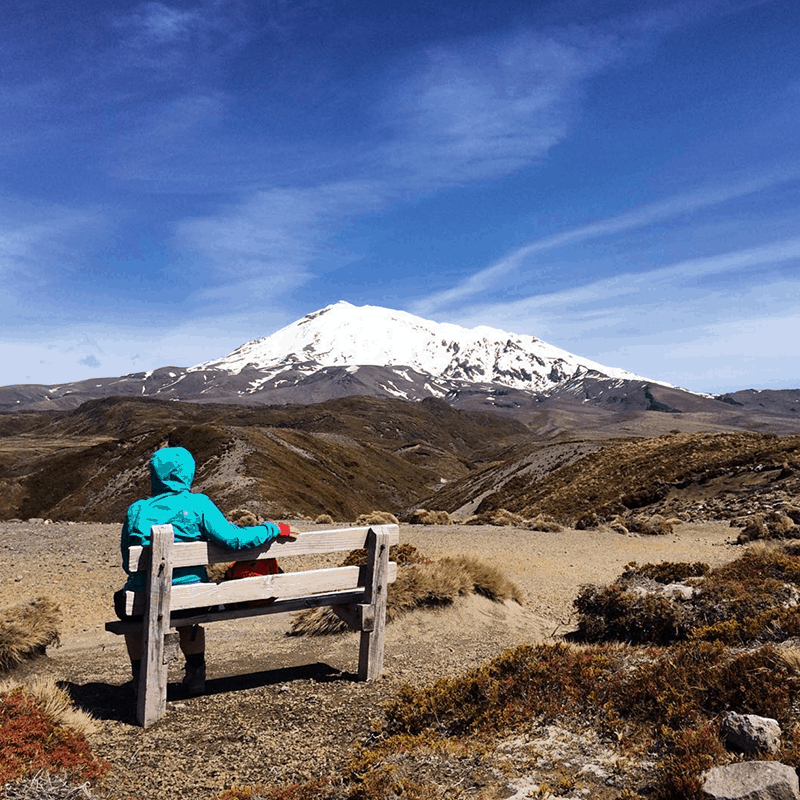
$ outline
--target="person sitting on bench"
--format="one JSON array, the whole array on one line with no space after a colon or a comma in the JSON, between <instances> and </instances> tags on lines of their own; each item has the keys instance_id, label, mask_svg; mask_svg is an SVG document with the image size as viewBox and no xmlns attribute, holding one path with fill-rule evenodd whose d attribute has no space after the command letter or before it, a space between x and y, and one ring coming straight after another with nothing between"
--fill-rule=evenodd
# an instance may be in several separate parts
<instances>
[{"instance_id":1,"label":"person sitting on bench","mask_svg":"<svg viewBox=\"0 0 800 800\"><path fill-rule=\"evenodd\" d=\"M195 462L191 453L183 447L165 447L154 452L150 462L151 498L136 501L128 508L121 532L122 567L129 576L124 587L114 594L115 612L119 618L125 620L142 618L128 616L125 611L125 592L144 590L144 573L130 572L128 555L129 547L149 545L151 526L165 524L173 525L175 542L208 541L226 549L239 550L260 546L283 536L293 536L288 525L269 522L247 527L239 527L228 521L210 498L203 494L190 492L195 473ZM180 646L186 660L183 684L188 694L197 695L205 692L205 633L200 625L179 627ZM142 633L126 633L125 638L132 671L134 692L138 690L142 653ZM183 584L209 581L204 567L183 567L173 569L172 584Z\"/></svg>"}]
</instances>

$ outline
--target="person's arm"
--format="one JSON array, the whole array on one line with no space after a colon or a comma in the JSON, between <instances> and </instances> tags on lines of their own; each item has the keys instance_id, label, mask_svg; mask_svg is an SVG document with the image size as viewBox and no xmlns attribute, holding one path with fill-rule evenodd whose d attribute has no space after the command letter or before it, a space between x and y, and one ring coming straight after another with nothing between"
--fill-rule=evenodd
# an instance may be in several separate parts
<instances>
[{"instance_id":1,"label":"person's arm","mask_svg":"<svg viewBox=\"0 0 800 800\"><path fill-rule=\"evenodd\" d=\"M267 522L254 526L240 527L228 521L222 513L210 499L203 495L195 495L199 498L203 497L200 515L202 529L209 541L224 548L232 550L240 550L259 546L272 541L283 535L291 535L288 526ZM286 528L284 533L280 528Z\"/></svg>"}]
</instances>

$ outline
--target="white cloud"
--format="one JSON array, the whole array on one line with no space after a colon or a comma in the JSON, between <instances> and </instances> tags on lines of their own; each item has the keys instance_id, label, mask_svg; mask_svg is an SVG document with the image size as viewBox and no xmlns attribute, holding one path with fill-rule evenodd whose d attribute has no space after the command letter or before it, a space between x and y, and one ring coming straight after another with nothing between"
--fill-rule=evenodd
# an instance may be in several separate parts
<instances>
[{"instance_id":1,"label":"white cloud","mask_svg":"<svg viewBox=\"0 0 800 800\"><path fill-rule=\"evenodd\" d=\"M723 186L702 190L648 205L627 213L552 235L516 249L489 266L475 273L455 286L416 301L412 307L414 313L427 315L490 290L505 276L522 269L528 259L555 250L560 247L603 237L670 219L678 218L701 209L720 204L789 182L796 181L800 174L796 168L784 168L779 171L767 171L762 175ZM612 291L613 286L620 283L620 279L611 279L606 285L606 291ZM624 281L631 281L631 275L625 275Z\"/></svg>"},{"instance_id":2,"label":"white cloud","mask_svg":"<svg viewBox=\"0 0 800 800\"><path fill-rule=\"evenodd\" d=\"M606 36L586 34L579 43L559 40L557 36L522 30L506 35L491 35L433 46L416 58L410 76L401 82L385 101L384 121L393 139L379 150L380 158L406 179L428 188L484 180L506 175L541 159L565 136L587 78L601 69L611 54Z\"/></svg>"},{"instance_id":3,"label":"white cloud","mask_svg":"<svg viewBox=\"0 0 800 800\"><path fill-rule=\"evenodd\" d=\"M200 300L237 300L275 296L299 286L311 277L314 259L326 257L326 241L334 229L345 225L351 217L367 213L381 207L384 201L379 188L372 183L344 182L307 189L279 189L256 193L243 202L216 215L179 223L176 234L176 246L201 263L209 279L209 285L195 287L193 296Z\"/></svg>"}]
</instances>

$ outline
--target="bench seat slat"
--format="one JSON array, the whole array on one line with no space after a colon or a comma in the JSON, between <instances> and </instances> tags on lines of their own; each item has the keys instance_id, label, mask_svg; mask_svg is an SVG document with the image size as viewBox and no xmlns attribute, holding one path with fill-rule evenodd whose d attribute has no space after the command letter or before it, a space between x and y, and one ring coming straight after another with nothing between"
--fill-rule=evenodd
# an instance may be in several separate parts
<instances>
[{"instance_id":1,"label":"bench seat slat","mask_svg":"<svg viewBox=\"0 0 800 800\"><path fill-rule=\"evenodd\" d=\"M268 558L347 551L364 547L370 527L365 527L300 533L294 541L280 539L262 547L246 550L230 551L206 542L186 543L175 543L173 547L172 562L173 568L178 567L253 560ZM141 559L146 548L138 546L129 548L129 569L134 572L146 568L146 559ZM377 531L388 531L391 535L390 544L397 544L399 540L399 529L395 524L385 526L370 526Z\"/></svg>"},{"instance_id":2,"label":"bench seat slat","mask_svg":"<svg viewBox=\"0 0 800 800\"><path fill-rule=\"evenodd\" d=\"M201 613L171 621L170 628L175 628L199 624L260 616L269 614L293 612L336 604L349 605L363 602L364 590L352 591L333 592L301 598L293 598L275 601L272 605L243 608L239 607ZM131 621L115 620L105 623L105 630L115 634L133 633L141 631L142 621Z\"/></svg>"}]
</instances>

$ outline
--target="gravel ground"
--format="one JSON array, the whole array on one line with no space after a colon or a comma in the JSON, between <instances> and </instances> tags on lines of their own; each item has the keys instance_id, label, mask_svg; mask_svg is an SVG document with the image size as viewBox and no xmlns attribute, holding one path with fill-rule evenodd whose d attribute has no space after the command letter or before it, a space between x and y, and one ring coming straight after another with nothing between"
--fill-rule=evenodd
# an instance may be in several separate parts
<instances>
[{"instance_id":1,"label":"gravel ground","mask_svg":"<svg viewBox=\"0 0 800 800\"><path fill-rule=\"evenodd\" d=\"M228 786L305 780L336 773L346 762L351 745L367 738L380 722L383 702L404 682L420 684L463 671L517 643L546 640L571 628L572 602L581 585L613 582L628 562L705 561L713 566L734 559L743 549L733 544L736 533L725 523L685 524L671 536L635 538L602 531L532 532L510 528L451 526L401 526L401 541L410 542L429 558L466 553L492 562L522 587L528 597L523 607L470 597L445 610L414 612L388 627L384 677L368 685L354 682L358 651L357 634L308 639L285 636L290 621L284 614L208 626L208 694L199 698L185 698L179 689L180 664L172 664L168 715L147 732L134 725L126 655L120 638L104 632L103 623L112 617L111 594L122 582L118 548L119 526L95 524L0 522L0 608L44 595L59 603L64 615L60 648L49 648L48 657L23 665L20 674L48 674L64 682L78 704L102 721L102 730L92 743L96 752L113 764L109 779L99 791L111 800L207 799ZM291 523L301 531L315 528L309 523Z\"/></svg>"}]
</instances>

